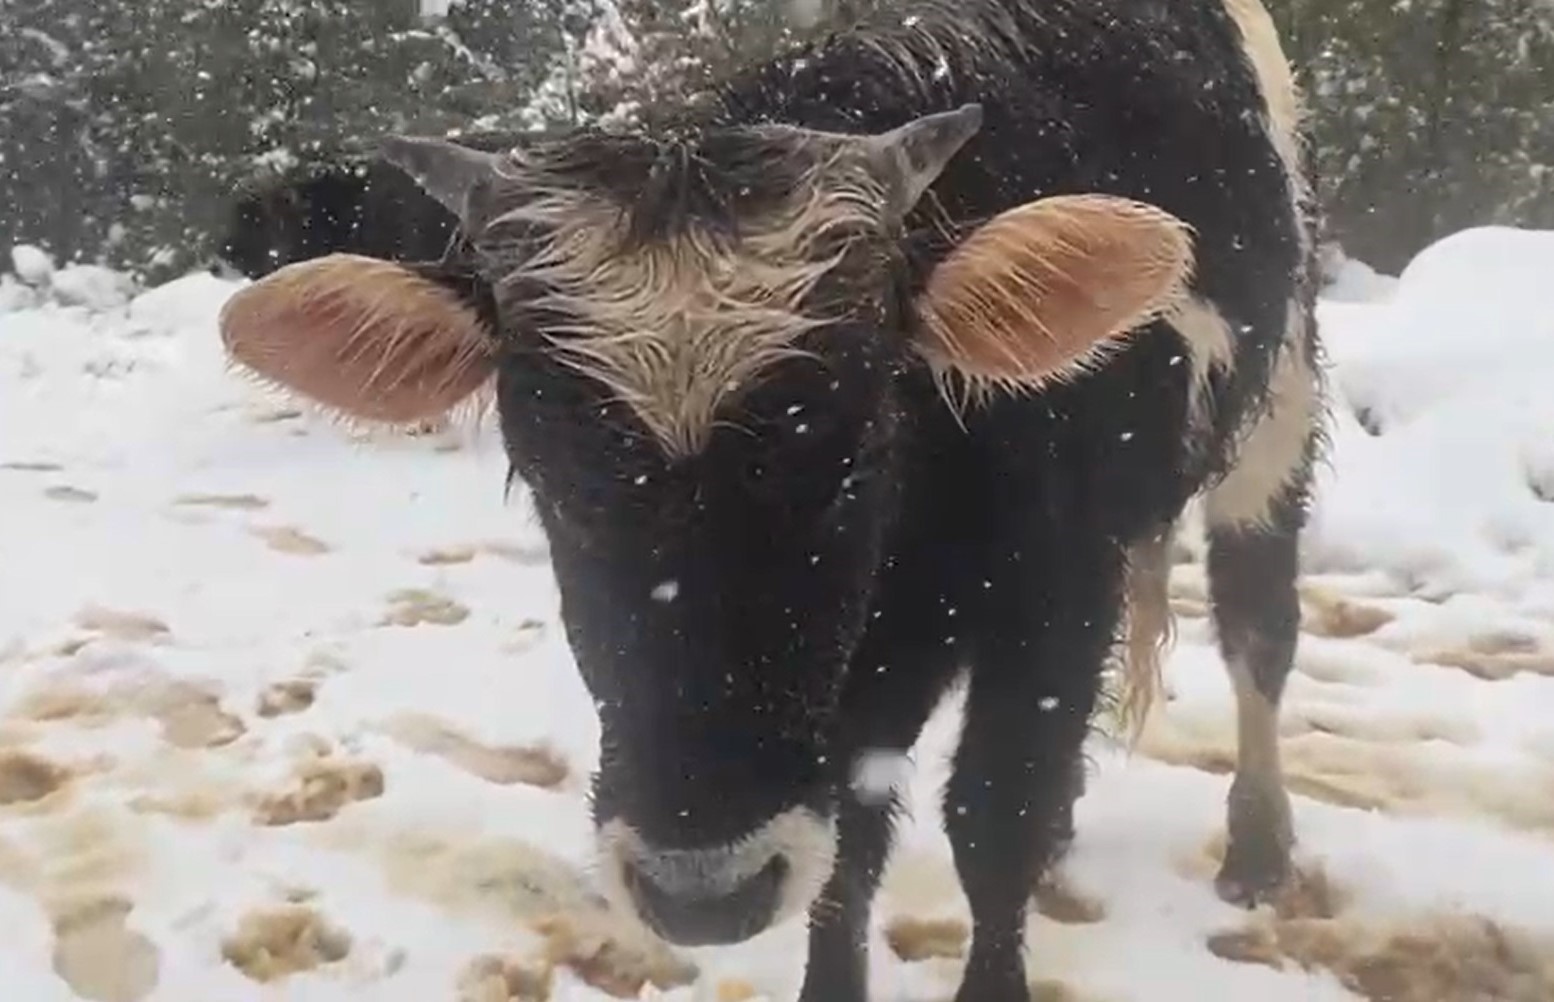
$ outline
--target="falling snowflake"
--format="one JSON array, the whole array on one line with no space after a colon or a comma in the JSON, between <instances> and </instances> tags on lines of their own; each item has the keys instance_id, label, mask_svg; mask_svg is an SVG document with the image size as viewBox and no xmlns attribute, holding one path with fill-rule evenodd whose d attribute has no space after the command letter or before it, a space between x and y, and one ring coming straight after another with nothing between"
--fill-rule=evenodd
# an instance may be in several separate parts
<instances>
[{"instance_id":1,"label":"falling snowflake","mask_svg":"<svg viewBox=\"0 0 1554 1002\"><path fill-rule=\"evenodd\" d=\"M866 804L880 804L888 802L905 784L910 777L911 764L906 754L899 751L884 749L869 749L862 752L854 762L852 782L852 788L859 801Z\"/></svg>"},{"instance_id":2,"label":"falling snowflake","mask_svg":"<svg viewBox=\"0 0 1554 1002\"><path fill-rule=\"evenodd\" d=\"M662 582L653 588L650 594L655 601L666 603L674 602L679 593L679 581L671 579Z\"/></svg>"}]
</instances>

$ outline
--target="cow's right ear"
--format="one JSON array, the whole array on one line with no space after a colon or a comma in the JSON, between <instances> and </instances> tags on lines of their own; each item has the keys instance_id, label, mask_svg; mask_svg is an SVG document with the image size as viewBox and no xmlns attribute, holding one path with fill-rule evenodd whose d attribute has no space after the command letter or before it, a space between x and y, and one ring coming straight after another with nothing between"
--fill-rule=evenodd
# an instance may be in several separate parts
<instances>
[{"instance_id":1,"label":"cow's right ear","mask_svg":"<svg viewBox=\"0 0 1554 1002\"><path fill-rule=\"evenodd\" d=\"M452 266L396 263L348 254L336 254L289 265L235 293L222 308L219 321L222 341L231 359L264 381L286 389L348 418L394 424L415 423L443 415L473 396L494 372L494 308L489 287L475 273Z\"/></svg>"}]
</instances>

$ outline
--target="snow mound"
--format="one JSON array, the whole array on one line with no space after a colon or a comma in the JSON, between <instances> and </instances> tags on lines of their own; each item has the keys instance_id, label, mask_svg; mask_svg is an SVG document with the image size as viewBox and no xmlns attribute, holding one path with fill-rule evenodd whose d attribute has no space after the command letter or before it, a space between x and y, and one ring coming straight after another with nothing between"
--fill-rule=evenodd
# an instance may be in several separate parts
<instances>
[{"instance_id":1,"label":"snow mound","mask_svg":"<svg viewBox=\"0 0 1554 1002\"><path fill-rule=\"evenodd\" d=\"M1486 589L1508 594L1525 590L1554 573L1554 331L1554 312L1548 309L1548 282L1554 271L1554 232L1488 227L1459 232L1422 251L1403 272L1389 298L1366 301L1323 300L1318 315L1330 360L1335 409L1332 464L1322 473L1308 555L1312 567L1336 570L1388 568L1421 594L1441 596L1460 590Z\"/></svg>"},{"instance_id":2,"label":"snow mound","mask_svg":"<svg viewBox=\"0 0 1554 1002\"><path fill-rule=\"evenodd\" d=\"M47 283L56 268L51 257L44 250L32 245L16 245L11 250L11 256L13 271L26 284L36 286Z\"/></svg>"},{"instance_id":3,"label":"snow mound","mask_svg":"<svg viewBox=\"0 0 1554 1002\"><path fill-rule=\"evenodd\" d=\"M136 282L125 274L100 265L70 265L54 273L51 284L54 301L64 306L80 306L92 311L107 311L126 305L136 290Z\"/></svg>"},{"instance_id":4,"label":"snow mound","mask_svg":"<svg viewBox=\"0 0 1554 1002\"><path fill-rule=\"evenodd\" d=\"M38 294L33 288L20 282L9 274L0 274L0 314L33 308L39 304Z\"/></svg>"},{"instance_id":5,"label":"snow mound","mask_svg":"<svg viewBox=\"0 0 1554 1002\"><path fill-rule=\"evenodd\" d=\"M15 245L10 252L14 277L0 274L0 315L51 303L66 307L79 307L91 312L106 312L124 307L139 290L136 281L127 274L96 264L72 264L59 268L48 253L33 245Z\"/></svg>"},{"instance_id":6,"label":"snow mound","mask_svg":"<svg viewBox=\"0 0 1554 1002\"><path fill-rule=\"evenodd\" d=\"M1395 293L1399 281L1396 277L1382 274L1364 262L1349 257L1340 250L1335 249L1324 263L1324 276L1326 283L1321 296L1328 301L1347 302L1366 302L1388 298Z\"/></svg>"}]
</instances>

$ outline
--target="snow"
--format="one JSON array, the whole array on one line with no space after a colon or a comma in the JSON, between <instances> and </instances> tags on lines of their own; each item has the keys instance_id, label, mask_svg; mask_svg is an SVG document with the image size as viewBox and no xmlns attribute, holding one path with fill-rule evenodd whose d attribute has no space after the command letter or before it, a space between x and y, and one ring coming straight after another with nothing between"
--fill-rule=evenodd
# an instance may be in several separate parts
<instances>
[{"instance_id":1,"label":"snow","mask_svg":"<svg viewBox=\"0 0 1554 1002\"><path fill-rule=\"evenodd\" d=\"M135 291L135 282L121 273L99 265L72 265L54 273L52 280L53 295L56 301L65 306L81 306L100 311L127 304Z\"/></svg>"},{"instance_id":2,"label":"snow","mask_svg":"<svg viewBox=\"0 0 1554 1002\"><path fill-rule=\"evenodd\" d=\"M29 285L38 286L48 282L55 268L52 258L44 251L36 246L23 244L11 247L12 270L21 281Z\"/></svg>"},{"instance_id":3,"label":"snow","mask_svg":"<svg viewBox=\"0 0 1554 1002\"><path fill-rule=\"evenodd\" d=\"M796 921L734 948L671 952L600 907L592 893L587 782L599 738L595 710L568 653L544 541L523 490L504 500L505 463L493 426L401 438L352 434L228 372L214 330L216 312L238 284L199 273L140 294L105 275L49 266L46 298L11 280L0 330L0 710L0 983L25 1000L506 1000L558 959L549 998L597 1002L612 996L586 982L658 980L637 998L791 1000L801 980L805 929ZM1394 280L1343 261L1320 311L1339 400L1333 451L1306 546L1305 630L1283 717L1283 751L1294 800L1302 890L1279 910L1241 913L1212 893L1235 730L1230 685L1211 640L1201 561L1179 562L1171 586L1180 629L1166 669L1169 695L1131 755L1098 734L1074 846L1029 922L1030 972L1048 999L1101 1002L1546 999L1554 984L1554 550L1554 326L1540 300L1554 265L1554 234L1481 228L1440 241ZM967 914L936 811L958 720L958 694L942 707L909 757L878 753L859 763L854 783L871 797L902 789L912 810L879 902L871 965L876 1000L938 1002L953 995ZM911 962L890 947L929 942Z\"/></svg>"},{"instance_id":4,"label":"snow","mask_svg":"<svg viewBox=\"0 0 1554 1002\"><path fill-rule=\"evenodd\" d=\"M1554 395L1548 393L1554 371L1554 317L1546 310L1548 269L1554 261L1554 233L1485 228L1456 233L1424 251L1405 269L1389 297L1367 302L1325 301L1320 309L1339 402L1332 467L1326 475L1310 559L1330 570L1386 567L1420 595L1475 589L1554 602L1547 583L1554 574L1554 471Z\"/></svg>"},{"instance_id":5,"label":"snow","mask_svg":"<svg viewBox=\"0 0 1554 1002\"><path fill-rule=\"evenodd\" d=\"M908 756L899 752L882 749L867 749L854 764L851 788L860 801L870 804L884 804L906 789L911 777L911 762Z\"/></svg>"}]
</instances>

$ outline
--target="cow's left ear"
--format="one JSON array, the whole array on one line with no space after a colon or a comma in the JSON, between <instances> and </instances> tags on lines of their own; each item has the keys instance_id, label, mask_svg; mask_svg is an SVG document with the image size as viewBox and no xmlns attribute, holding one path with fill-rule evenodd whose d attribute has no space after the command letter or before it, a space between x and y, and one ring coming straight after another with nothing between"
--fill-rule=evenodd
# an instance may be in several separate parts
<instances>
[{"instance_id":1,"label":"cow's left ear","mask_svg":"<svg viewBox=\"0 0 1554 1002\"><path fill-rule=\"evenodd\" d=\"M964 105L954 110L931 114L915 119L885 133L863 137L861 143L876 176L886 183L889 213L897 218L904 217L916 204L944 170L951 160L982 127L984 116L982 106L973 103Z\"/></svg>"},{"instance_id":2,"label":"cow's left ear","mask_svg":"<svg viewBox=\"0 0 1554 1002\"><path fill-rule=\"evenodd\" d=\"M1168 311L1183 298L1194 262L1188 225L1158 207L1114 196L1090 194L1040 199L1002 213L973 232L935 268L917 302L916 348L941 377L956 377L972 391L1033 389L1071 378L1096 366L1135 330Z\"/></svg>"},{"instance_id":3,"label":"cow's left ear","mask_svg":"<svg viewBox=\"0 0 1554 1002\"><path fill-rule=\"evenodd\" d=\"M484 224L483 197L491 187L510 175L510 158L504 154L479 150L444 139L390 135L379 142L379 156L406 174L457 218L466 232L477 233Z\"/></svg>"}]
</instances>

